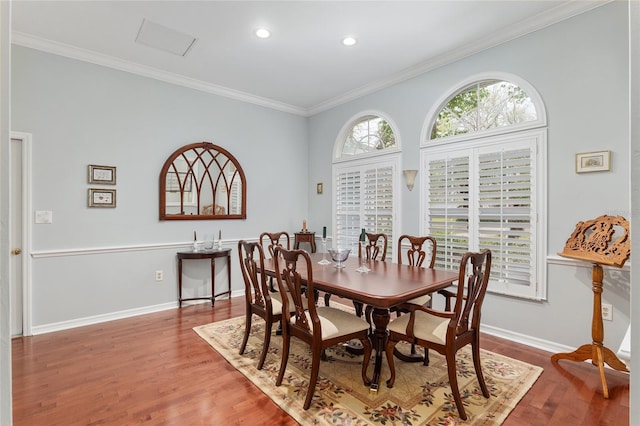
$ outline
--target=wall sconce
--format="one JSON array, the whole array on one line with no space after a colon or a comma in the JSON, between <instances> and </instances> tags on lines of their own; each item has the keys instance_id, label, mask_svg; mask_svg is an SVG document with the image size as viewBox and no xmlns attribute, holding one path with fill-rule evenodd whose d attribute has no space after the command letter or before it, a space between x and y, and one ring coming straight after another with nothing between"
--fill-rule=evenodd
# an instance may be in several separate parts
<instances>
[{"instance_id":1,"label":"wall sconce","mask_svg":"<svg viewBox=\"0 0 640 426\"><path fill-rule=\"evenodd\" d=\"M413 188L415 183L415 179L418 172L419 171L414 169L411 169L407 170L403 170L403 174L406 182L407 188L411 191Z\"/></svg>"}]
</instances>

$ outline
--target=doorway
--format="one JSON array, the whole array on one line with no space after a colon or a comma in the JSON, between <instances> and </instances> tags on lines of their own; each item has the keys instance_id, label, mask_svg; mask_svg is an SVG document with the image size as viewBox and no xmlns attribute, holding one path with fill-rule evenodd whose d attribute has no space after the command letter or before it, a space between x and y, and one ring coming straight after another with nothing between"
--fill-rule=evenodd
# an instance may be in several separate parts
<instances>
[{"instance_id":1,"label":"doorway","mask_svg":"<svg viewBox=\"0 0 640 426\"><path fill-rule=\"evenodd\" d=\"M11 132L10 155L10 191L9 198L10 202L9 233L11 252L11 257L9 269L11 302L10 301L11 333L12 337L31 335L30 264L30 222L29 218L31 194L30 186L31 166L31 134Z\"/></svg>"}]
</instances>

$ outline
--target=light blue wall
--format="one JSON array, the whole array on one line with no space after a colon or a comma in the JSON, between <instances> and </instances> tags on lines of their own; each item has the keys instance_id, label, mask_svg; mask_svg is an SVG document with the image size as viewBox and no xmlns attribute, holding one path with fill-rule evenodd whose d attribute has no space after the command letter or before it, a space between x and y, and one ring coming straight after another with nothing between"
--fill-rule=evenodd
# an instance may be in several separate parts
<instances>
[{"instance_id":1,"label":"light blue wall","mask_svg":"<svg viewBox=\"0 0 640 426\"><path fill-rule=\"evenodd\" d=\"M627 6L624 2L614 2L590 12L426 73L410 80L311 117L309 149L309 182L332 182L329 164L338 132L349 119L361 111L378 110L391 117L397 125L403 148L403 168L418 168L420 134L429 111L441 97L460 82L474 75L489 72L504 72L516 75L532 84L544 100L548 115L548 235L547 254L552 257L561 250L577 222L606 214L630 216L628 151L629 147L628 21ZM541 303L490 295L485 303L483 322L496 328L572 347L591 342L592 293L590 264L580 267L549 264L548 269L548 300ZM614 321L605 323L605 344L616 352L629 325L629 272L606 271L603 299L614 306ZM575 153L596 150L612 150L612 172L576 174L574 166ZM404 187L402 197L402 232L415 233L420 232L419 211L420 188L418 183L411 193ZM322 196L310 195L310 221L331 223L330 187Z\"/></svg>"},{"instance_id":2,"label":"light blue wall","mask_svg":"<svg viewBox=\"0 0 640 426\"><path fill-rule=\"evenodd\" d=\"M191 240L194 229L200 235L222 232L225 246L234 248L239 238L256 238L264 230L296 230L308 211L306 161L307 155L307 118L297 116L26 48L14 46L12 54L12 130L33 134L33 209L53 211L53 224L32 224L33 284L33 327L175 302L177 298L175 248L162 249L163 245L185 243ZM247 180L247 219L215 221L158 221L158 186L160 169L168 156L180 146L205 140L226 148L242 164ZM117 207L113 209L87 208L87 168L89 164L117 166ZM204 291L207 271L205 267L186 268L186 287L193 286L195 292ZM239 271L233 270L233 289L239 291L242 287ZM165 280L157 284L154 273L157 269L165 272ZM149 248L125 251L128 247L141 245ZM219 281L226 277L222 261ZM238 263L234 250L233 267ZM109 253L94 252L111 248Z\"/></svg>"},{"instance_id":3,"label":"light blue wall","mask_svg":"<svg viewBox=\"0 0 640 426\"><path fill-rule=\"evenodd\" d=\"M175 247L163 248L164 244L187 243L195 229L200 234L222 230L227 246L233 247L238 238L254 238L265 229L298 230L304 217L312 230L331 225L331 161L335 140L346 121L361 111L379 110L396 122L403 150L403 168L418 168L420 133L430 109L444 93L472 75L494 71L515 74L533 85L542 97L548 111L548 257L560 251L576 222L606 213L629 216L629 145L627 5L615 2L319 114L308 119L25 48L13 47L12 130L33 133L33 209L53 211L53 225L33 225L33 323L35 327L176 302ZM158 172L166 157L181 145L207 139L228 149L242 163L248 180L248 219L244 221L158 222ZM488 326L573 348L591 340L591 268L548 264L548 300L539 303L490 295L482 318ZM605 344L616 351L628 326L630 315L628 273L606 273L604 300L614 305L614 321L605 323ZM86 208L87 164L115 165L118 169L118 206L115 210ZM610 149L614 159L610 172L577 175L574 170L575 152ZM402 233L419 233L420 184L411 192L402 187ZM191 292L205 291L206 268L195 268L185 277ZM166 281L156 283L154 270L165 270ZM234 270L234 290L241 290L238 270ZM323 181L325 192L317 196L314 185ZM130 246L151 247L127 251ZM114 247L113 252L94 251Z\"/></svg>"}]
</instances>

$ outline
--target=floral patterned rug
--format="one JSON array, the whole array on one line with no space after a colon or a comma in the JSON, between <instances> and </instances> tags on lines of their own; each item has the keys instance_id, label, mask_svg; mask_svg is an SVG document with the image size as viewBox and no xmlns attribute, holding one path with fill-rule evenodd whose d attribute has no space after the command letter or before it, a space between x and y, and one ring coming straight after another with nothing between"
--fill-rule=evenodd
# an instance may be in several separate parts
<instances>
[{"instance_id":1,"label":"floral patterned rug","mask_svg":"<svg viewBox=\"0 0 640 426\"><path fill-rule=\"evenodd\" d=\"M391 390L384 383L390 374L384 358L380 388L377 393L371 393L361 380L361 356L352 355L339 345L327 350L328 360L321 362L319 377L311 407L306 411L301 409L307 392L311 356L307 345L293 337L289 362L282 385L276 388L275 381L280 363L281 337L273 335L263 370L256 370L265 324L259 317L254 317L250 339L243 355L238 354L244 331L244 316L228 320L195 327L194 331L300 424L309 425L500 425L542 372L542 368L481 349L483 373L492 397L487 399L483 397L475 376L470 350L466 348L461 349L457 356L458 382L468 418L466 422L459 418L448 383L446 364L444 357L430 350L430 365L425 367L420 363L405 363L396 359L396 383Z\"/></svg>"}]
</instances>

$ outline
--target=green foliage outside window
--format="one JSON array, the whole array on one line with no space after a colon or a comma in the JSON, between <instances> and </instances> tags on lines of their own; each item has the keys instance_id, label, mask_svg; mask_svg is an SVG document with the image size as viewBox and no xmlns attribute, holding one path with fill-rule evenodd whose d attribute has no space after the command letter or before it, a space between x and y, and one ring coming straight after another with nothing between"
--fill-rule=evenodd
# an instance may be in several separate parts
<instances>
[{"instance_id":1,"label":"green foliage outside window","mask_svg":"<svg viewBox=\"0 0 640 426\"><path fill-rule=\"evenodd\" d=\"M528 94L521 88L511 83L504 81L488 80L477 83L453 96L441 110L431 132L431 139L435 139L504 127L537 119L535 108Z\"/></svg>"},{"instance_id":2,"label":"green foliage outside window","mask_svg":"<svg viewBox=\"0 0 640 426\"><path fill-rule=\"evenodd\" d=\"M365 116L355 123L346 137L342 151L342 156L350 156L372 152L388 149L396 146L395 134L387 121L377 116Z\"/></svg>"}]
</instances>

